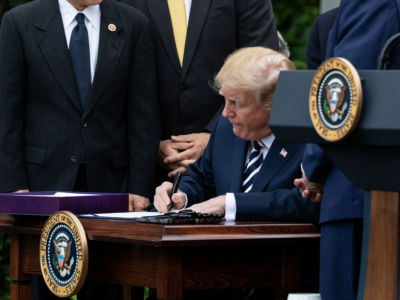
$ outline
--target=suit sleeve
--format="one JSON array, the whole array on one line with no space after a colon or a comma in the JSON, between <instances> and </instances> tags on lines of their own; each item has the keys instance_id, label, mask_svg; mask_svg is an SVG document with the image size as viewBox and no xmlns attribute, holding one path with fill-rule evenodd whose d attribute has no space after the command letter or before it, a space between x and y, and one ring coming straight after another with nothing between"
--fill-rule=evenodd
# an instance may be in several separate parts
<instances>
[{"instance_id":1,"label":"suit sleeve","mask_svg":"<svg viewBox=\"0 0 400 300\"><path fill-rule=\"evenodd\" d=\"M0 29L0 130L0 192L9 192L21 189L29 188L26 171L24 148L24 126L25 96L27 88L26 79L26 75L27 71L24 62L24 52L22 40L14 19L12 13L6 13L3 17Z\"/></svg>"},{"instance_id":2,"label":"suit sleeve","mask_svg":"<svg viewBox=\"0 0 400 300\"><path fill-rule=\"evenodd\" d=\"M262 46L273 49L277 51L279 50L279 45L277 35L277 30L272 5L270 0L239 0L236 7L237 31L236 33L238 42L237 49L245 47L256 46ZM211 131L215 122L222 111L223 105L206 127L206 130Z\"/></svg>"},{"instance_id":3,"label":"suit sleeve","mask_svg":"<svg viewBox=\"0 0 400 300\"><path fill-rule=\"evenodd\" d=\"M317 18L314 22L311 31L309 41L307 47L306 54L307 68L312 70L317 69L324 59L324 57L321 57L321 53L319 37L318 28L318 23L319 19Z\"/></svg>"},{"instance_id":4,"label":"suit sleeve","mask_svg":"<svg viewBox=\"0 0 400 300\"><path fill-rule=\"evenodd\" d=\"M155 172L159 139L159 127L158 106L156 90L156 72L153 41L148 20L146 18L146 22L142 30L137 42L136 48L133 55L132 70L132 82L130 88L130 100L128 116L129 121L129 141L130 149L129 158L130 160L128 192L148 197L153 193Z\"/></svg>"},{"instance_id":5,"label":"suit sleeve","mask_svg":"<svg viewBox=\"0 0 400 300\"><path fill-rule=\"evenodd\" d=\"M211 134L210 139L206 148L202 156L194 163L189 166L188 173L182 177L182 180L180 185L180 189L187 194L188 198L188 207L194 204L205 201L216 196L216 191L212 167L212 155L215 137L215 132L220 118L218 118L214 127Z\"/></svg>"},{"instance_id":6,"label":"suit sleeve","mask_svg":"<svg viewBox=\"0 0 400 300\"><path fill-rule=\"evenodd\" d=\"M323 184L331 171L333 167L332 163L319 146L315 144L307 144L303 159L302 164L303 169L309 181L315 182Z\"/></svg>"},{"instance_id":7,"label":"suit sleeve","mask_svg":"<svg viewBox=\"0 0 400 300\"><path fill-rule=\"evenodd\" d=\"M272 191L256 193L235 193L236 204L237 206L236 220L281 221L304 222L310 222L318 225L320 204L318 203L314 203L309 200L302 198L297 188L293 188L291 189L280 189Z\"/></svg>"}]
</instances>

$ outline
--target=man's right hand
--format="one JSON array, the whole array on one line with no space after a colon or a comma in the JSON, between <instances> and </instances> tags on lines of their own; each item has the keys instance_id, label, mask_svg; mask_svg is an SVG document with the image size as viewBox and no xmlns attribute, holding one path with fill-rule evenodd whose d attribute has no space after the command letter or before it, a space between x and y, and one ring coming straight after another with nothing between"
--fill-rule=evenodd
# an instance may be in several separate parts
<instances>
[{"instance_id":1,"label":"man's right hand","mask_svg":"<svg viewBox=\"0 0 400 300\"><path fill-rule=\"evenodd\" d=\"M170 195L173 185L171 182L166 181L156 188L156 193L154 197L154 205L156 209L160 212L168 212L168 207L171 201L170 196ZM186 198L184 194L178 188L178 192L173 195L172 197L172 201L173 203L172 208L173 210L177 210L181 209L185 206L186 202Z\"/></svg>"},{"instance_id":2,"label":"man's right hand","mask_svg":"<svg viewBox=\"0 0 400 300\"><path fill-rule=\"evenodd\" d=\"M294 180L294 184L299 190L303 198L308 199L309 199L314 202L319 202L323 199L322 198L323 185L318 183L308 181L308 180L304 172L303 171L302 177Z\"/></svg>"}]
</instances>

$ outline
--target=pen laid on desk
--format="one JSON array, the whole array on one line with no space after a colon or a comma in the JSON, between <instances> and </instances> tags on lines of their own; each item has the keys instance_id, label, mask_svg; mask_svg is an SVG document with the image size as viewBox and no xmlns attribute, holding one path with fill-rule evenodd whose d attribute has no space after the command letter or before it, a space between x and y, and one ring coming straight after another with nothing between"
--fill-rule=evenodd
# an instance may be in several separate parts
<instances>
[{"instance_id":1,"label":"pen laid on desk","mask_svg":"<svg viewBox=\"0 0 400 300\"><path fill-rule=\"evenodd\" d=\"M178 189L180 183L181 175L181 171L179 170L176 175L174 179L173 185L170 196L170 204L168 206L168 212L170 211L173 205L172 199L172 195L176 193Z\"/></svg>"}]
</instances>

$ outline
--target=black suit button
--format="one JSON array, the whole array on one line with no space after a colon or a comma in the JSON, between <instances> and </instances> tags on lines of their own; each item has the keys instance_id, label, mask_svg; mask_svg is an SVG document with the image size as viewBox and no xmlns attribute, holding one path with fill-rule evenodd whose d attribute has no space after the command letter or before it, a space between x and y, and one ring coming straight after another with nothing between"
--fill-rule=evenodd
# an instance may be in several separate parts
<instances>
[{"instance_id":1,"label":"black suit button","mask_svg":"<svg viewBox=\"0 0 400 300\"><path fill-rule=\"evenodd\" d=\"M74 156L71 156L70 160L72 161L70 162L77 163L79 159L78 155L73 155Z\"/></svg>"},{"instance_id":2,"label":"black suit button","mask_svg":"<svg viewBox=\"0 0 400 300\"><path fill-rule=\"evenodd\" d=\"M84 129L85 128L88 126L87 122L83 121L81 121L81 125Z\"/></svg>"}]
</instances>

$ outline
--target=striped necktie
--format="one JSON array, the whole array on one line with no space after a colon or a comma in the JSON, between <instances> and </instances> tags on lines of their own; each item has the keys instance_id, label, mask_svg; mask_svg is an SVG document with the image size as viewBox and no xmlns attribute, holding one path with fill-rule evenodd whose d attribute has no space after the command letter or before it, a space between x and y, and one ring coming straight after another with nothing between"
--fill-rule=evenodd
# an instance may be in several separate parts
<instances>
[{"instance_id":1,"label":"striped necktie","mask_svg":"<svg viewBox=\"0 0 400 300\"><path fill-rule=\"evenodd\" d=\"M253 141L251 142L252 146L252 150L249 156L248 162L247 162L243 176L242 190L245 194L251 190L254 183L257 175L262 166L263 160L264 159L261 150L263 146L262 142L257 141Z\"/></svg>"},{"instance_id":2,"label":"striped necktie","mask_svg":"<svg viewBox=\"0 0 400 300\"><path fill-rule=\"evenodd\" d=\"M186 16L185 5L184 0L167 0L171 19L175 42L180 63L181 67L183 63L184 52L186 39L187 29L187 21Z\"/></svg>"}]
</instances>

